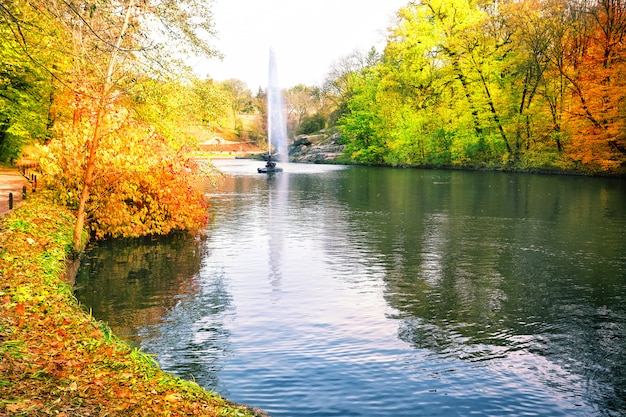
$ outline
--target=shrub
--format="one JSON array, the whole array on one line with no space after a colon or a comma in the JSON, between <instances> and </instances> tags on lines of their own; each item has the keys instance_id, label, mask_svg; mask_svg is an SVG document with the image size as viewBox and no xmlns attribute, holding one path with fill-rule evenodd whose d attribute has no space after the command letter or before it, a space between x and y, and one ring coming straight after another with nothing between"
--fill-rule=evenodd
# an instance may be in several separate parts
<instances>
[{"instance_id":1,"label":"shrub","mask_svg":"<svg viewBox=\"0 0 626 417\"><path fill-rule=\"evenodd\" d=\"M135 237L154 234L165 234L175 230L197 230L207 222L207 203L200 187L204 178L198 163L189 157L185 149L176 149L148 126L132 119L123 107L108 113L103 122L106 133L102 136L97 156L95 176L86 210L89 230L95 238L116 237ZM56 127L58 134L43 150L40 162L44 183L54 190L55 199L61 203L73 207L77 207L86 165L86 158L89 140L93 137L93 124L84 118L78 125L60 124Z\"/></svg>"}]
</instances>

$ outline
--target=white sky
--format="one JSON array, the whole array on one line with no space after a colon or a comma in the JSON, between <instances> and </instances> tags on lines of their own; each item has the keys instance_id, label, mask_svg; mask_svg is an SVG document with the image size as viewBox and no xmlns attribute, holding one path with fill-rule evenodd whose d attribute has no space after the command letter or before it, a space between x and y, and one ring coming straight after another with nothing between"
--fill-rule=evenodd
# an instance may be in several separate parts
<instances>
[{"instance_id":1,"label":"white sky","mask_svg":"<svg viewBox=\"0 0 626 417\"><path fill-rule=\"evenodd\" d=\"M259 87L266 88L267 83L270 47L275 51L280 85L286 89L298 84L320 85L334 62L356 50L367 52L373 45L382 53L388 28L393 23L395 12L409 0L215 0L212 7L219 38L212 43L224 56L223 60L200 61L193 66L200 77L207 76L219 81L234 78L244 81L254 94Z\"/></svg>"}]
</instances>

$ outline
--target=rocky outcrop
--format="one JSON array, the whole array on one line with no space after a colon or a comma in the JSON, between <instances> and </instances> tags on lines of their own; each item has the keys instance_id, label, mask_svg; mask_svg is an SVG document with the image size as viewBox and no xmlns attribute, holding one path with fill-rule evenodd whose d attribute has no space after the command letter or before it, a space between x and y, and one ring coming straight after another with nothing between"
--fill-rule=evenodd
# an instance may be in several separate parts
<instances>
[{"instance_id":1,"label":"rocky outcrop","mask_svg":"<svg viewBox=\"0 0 626 417\"><path fill-rule=\"evenodd\" d=\"M309 136L303 135L296 138L294 142L289 148L289 154L290 160L294 162L311 163L330 163L335 162L338 157L342 155L346 145L340 144L341 135L338 132L331 135L325 134L313 135Z\"/></svg>"}]
</instances>

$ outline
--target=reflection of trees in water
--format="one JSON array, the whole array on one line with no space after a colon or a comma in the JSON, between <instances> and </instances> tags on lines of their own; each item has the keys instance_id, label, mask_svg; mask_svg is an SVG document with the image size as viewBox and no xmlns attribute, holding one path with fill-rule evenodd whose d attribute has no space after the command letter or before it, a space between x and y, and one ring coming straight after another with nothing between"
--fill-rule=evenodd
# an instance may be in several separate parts
<instances>
[{"instance_id":1,"label":"reflection of trees in water","mask_svg":"<svg viewBox=\"0 0 626 417\"><path fill-rule=\"evenodd\" d=\"M227 287L225 274L219 272L208 274L201 272L202 278L199 283L199 291L190 296L184 296L164 318L162 323L144 328L142 346L148 352L155 353L162 368L184 378L193 379L207 388L215 388L218 383L218 373L230 351L230 334L225 325L234 309L232 299Z\"/></svg>"},{"instance_id":2,"label":"reflection of trees in water","mask_svg":"<svg viewBox=\"0 0 626 417\"><path fill-rule=\"evenodd\" d=\"M325 257L333 268L349 271L354 282L380 277L384 281L386 302L397 311L400 338L419 349L426 349L438 355L469 361L483 361L522 357L537 362L524 365L546 367L546 371L536 370L536 376L549 386L557 373L568 374L559 381L577 381L578 387L584 387L587 400L605 410L626 409L626 242L624 213L618 214L616 207L626 207L623 181L495 173L374 169L355 168L341 172L342 180L334 183L307 176L295 177L292 182L301 195L290 200L290 210L298 211L303 222L314 222L326 231Z\"/></svg>"},{"instance_id":3,"label":"reflection of trees in water","mask_svg":"<svg viewBox=\"0 0 626 417\"><path fill-rule=\"evenodd\" d=\"M76 297L90 309L96 318L107 322L115 334L136 344L138 340L138 329L144 326L159 323L164 315L177 303L181 296L195 294L199 289L197 279L203 256L202 237L194 237L182 234L163 238L153 238L103 241L89 248L76 279Z\"/></svg>"},{"instance_id":4,"label":"reflection of trees in water","mask_svg":"<svg viewBox=\"0 0 626 417\"><path fill-rule=\"evenodd\" d=\"M223 273L210 276L202 275L203 260L207 258L205 237L197 237L182 234L163 238L105 241L91 247L76 279L76 297L93 312L94 317L107 322L115 334L155 356L163 368L186 378L193 378L207 387L217 386L217 372L228 350L229 334L224 325L224 320L232 309L232 299L228 291Z\"/></svg>"},{"instance_id":5,"label":"reflection of trees in water","mask_svg":"<svg viewBox=\"0 0 626 417\"><path fill-rule=\"evenodd\" d=\"M614 182L600 183L584 179L498 174L387 170L355 170L340 193L349 206L345 236L339 233L337 238L351 241L336 246L359 248L358 258L377 264L384 270L385 296L389 305L398 311L399 337L420 349L427 349L441 355L472 361L482 361L522 352L541 356L585 383L590 402L603 403L602 409L617 410L626 408L626 286L624 280L626 265L623 223L625 217L618 218L613 207L626 205L623 195L616 191Z\"/></svg>"}]
</instances>

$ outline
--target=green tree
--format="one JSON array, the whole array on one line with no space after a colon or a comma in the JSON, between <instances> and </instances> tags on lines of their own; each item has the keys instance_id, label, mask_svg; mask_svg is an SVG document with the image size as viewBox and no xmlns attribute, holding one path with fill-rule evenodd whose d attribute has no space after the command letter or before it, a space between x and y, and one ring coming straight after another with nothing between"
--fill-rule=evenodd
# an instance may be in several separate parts
<instances>
[{"instance_id":1,"label":"green tree","mask_svg":"<svg viewBox=\"0 0 626 417\"><path fill-rule=\"evenodd\" d=\"M316 113L312 115L305 115L302 121L296 132L297 135L304 134L308 134L322 130L326 124L326 118L321 113Z\"/></svg>"},{"instance_id":2,"label":"green tree","mask_svg":"<svg viewBox=\"0 0 626 417\"><path fill-rule=\"evenodd\" d=\"M6 42L0 46L3 52L0 63L0 162L18 158L24 145L30 144L35 140L43 141L47 137L51 92L51 86L50 79L46 79L46 74L42 72L40 68L27 61L22 61Z\"/></svg>"},{"instance_id":3,"label":"green tree","mask_svg":"<svg viewBox=\"0 0 626 417\"><path fill-rule=\"evenodd\" d=\"M243 128L239 116L242 113L248 113L254 111L254 103L251 92L243 81L235 79L231 79L221 83L221 87L226 95L230 104L232 127L236 131L241 132Z\"/></svg>"},{"instance_id":4,"label":"green tree","mask_svg":"<svg viewBox=\"0 0 626 417\"><path fill-rule=\"evenodd\" d=\"M332 65L321 88L320 97L324 104L323 108L329 108L325 111L328 115L330 125L333 124L346 112L351 93L350 86L350 82L352 74L368 67L375 65L380 59L380 55L373 47L367 55L358 50L348 55L341 58Z\"/></svg>"},{"instance_id":5,"label":"green tree","mask_svg":"<svg viewBox=\"0 0 626 417\"><path fill-rule=\"evenodd\" d=\"M64 58L58 56L54 44L64 41L64 34L57 31L50 21L27 2L20 0L11 1L4 0L0 2L0 161L20 157L23 145L41 142L48 138L47 128L52 124L54 115L50 112L53 95L53 77L45 68L54 66L60 69L64 64Z\"/></svg>"},{"instance_id":6,"label":"green tree","mask_svg":"<svg viewBox=\"0 0 626 417\"><path fill-rule=\"evenodd\" d=\"M350 97L347 101L347 111L339 121L340 128L346 140L346 152L353 161L369 164L383 164L385 159L385 149L383 132L380 127L384 124L379 111L380 107L377 101L377 95L379 75L373 66L350 74L346 82L346 87L351 92Z\"/></svg>"}]
</instances>

